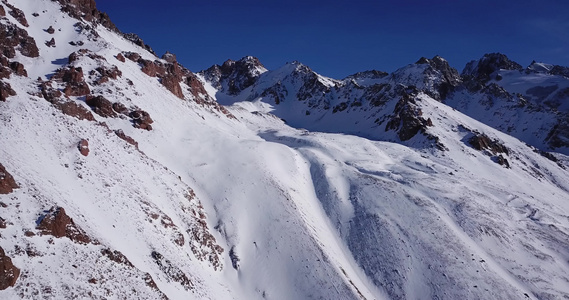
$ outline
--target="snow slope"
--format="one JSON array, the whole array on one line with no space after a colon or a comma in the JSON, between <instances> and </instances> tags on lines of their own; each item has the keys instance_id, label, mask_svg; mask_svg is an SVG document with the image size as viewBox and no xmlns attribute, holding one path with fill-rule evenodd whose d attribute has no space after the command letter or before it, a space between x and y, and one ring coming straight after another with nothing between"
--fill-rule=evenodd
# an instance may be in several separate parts
<instances>
[{"instance_id":1,"label":"snow slope","mask_svg":"<svg viewBox=\"0 0 569 300\"><path fill-rule=\"evenodd\" d=\"M282 299L554 299L569 296L569 219L567 157L557 153L558 163L549 160L524 143L462 113L420 91L411 93L415 105L433 124L405 142L373 121L381 116L392 117L399 98L394 97L379 107L365 103L333 114L329 110L343 102L368 96L356 86L390 84L393 77L337 81L314 73L297 62L271 72L257 67L258 81L236 95L228 95L199 75L209 96L199 99L193 93L200 86L181 84L185 99L178 98L161 83L161 79L143 73L139 62L117 60L117 53L137 52L147 59L166 63L99 24L95 29L98 37L76 30L78 21L60 12L58 3L51 1L8 1L26 13L30 32L40 49L40 58L14 57L26 66L28 77L13 75L6 80L18 94L0 103L0 162L13 176L21 188L0 197L0 217L8 222L0 232L0 245L21 272L14 286L0 291L0 298L61 298ZM95 122L66 115L38 94L37 77L49 80L58 67L66 67L68 55L84 47L104 59L82 55L70 65L82 68L91 95L103 95L106 99L148 112L153 120L151 131L136 128L129 116L103 117L86 104L86 96L70 96L68 100L94 113ZM62 207L91 241L87 243L44 233L37 225L52 206ZM499 154L474 149L469 140L479 132L506 146L509 169L495 162ZM98 85L97 68L116 66L123 75ZM278 105L259 93L272 86L288 93ZM42 30L53 24L60 26L55 49L42 43L51 36ZM81 139L89 140L89 156L82 156L76 148ZM229 114L206 101L213 99L228 105ZM138 143L137 148L117 136L118 129ZM337 95L336 87L351 86L354 94ZM429 135L436 137L446 150L430 147ZM69 46L68 41L85 41L81 47ZM298 93L306 95L306 102L295 99ZM9 14L2 22L16 22ZM62 83L53 82L54 88L63 89Z\"/></svg>"}]
</instances>

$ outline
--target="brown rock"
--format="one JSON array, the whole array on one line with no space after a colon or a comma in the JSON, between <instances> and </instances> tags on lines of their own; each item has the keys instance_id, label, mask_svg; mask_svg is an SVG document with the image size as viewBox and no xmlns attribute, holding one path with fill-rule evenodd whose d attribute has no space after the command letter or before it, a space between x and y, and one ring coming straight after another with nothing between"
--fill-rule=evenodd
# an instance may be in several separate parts
<instances>
[{"instance_id":1,"label":"brown rock","mask_svg":"<svg viewBox=\"0 0 569 300\"><path fill-rule=\"evenodd\" d=\"M150 116L146 111L141 110L137 110L130 113L130 117L133 118L134 127L147 130L152 130L152 126L150 124L154 123Z\"/></svg>"},{"instance_id":2,"label":"brown rock","mask_svg":"<svg viewBox=\"0 0 569 300\"><path fill-rule=\"evenodd\" d=\"M6 2L4 2L5 5L10 8L9 14L13 17L21 24L26 27L29 27L27 20L23 11L10 4Z\"/></svg>"},{"instance_id":3,"label":"brown rock","mask_svg":"<svg viewBox=\"0 0 569 300\"><path fill-rule=\"evenodd\" d=\"M84 107L72 101L60 102L58 101L54 103L55 107L65 114L76 118L82 120L94 121L95 119L91 112Z\"/></svg>"},{"instance_id":4,"label":"brown rock","mask_svg":"<svg viewBox=\"0 0 569 300\"><path fill-rule=\"evenodd\" d=\"M109 249L101 249L101 254L109 258L110 260L115 262L121 264L134 268L134 266L122 252L116 250L112 251Z\"/></svg>"},{"instance_id":5,"label":"brown rock","mask_svg":"<svg viewBox=\"0 0 569 300\"><path fill-rule=\"evenodd\" d=\"M1 163L0 166L0 194L8 194L14 191L12 190L18 188L20 188L19 187L10 173L9 174Z\"/></svg>"},{"instance_id":6,"label":"brown rock","mask_svg":"<svg viewBox=\"0 0 569 300\"><path fill-rule=\"evenodd\" d=\"M125 62L125 57L121 54L123 53L118 53L116 57L116 59L122 62Z\"/></svg>"},{"instance_id":7,"label":"brown rock","mask_svg":"<svg viewBox=\"0 0 569 300\"><path fill-rule=\"evenodd\" d=\"M207 95L205 88L199 79L193 74L192 74L186 77L186 84L190 87L190 91L194 97L194 98L198 103L201 99Z\"/></svg>"},{"instance_id":8,"label":"brown rock","mask_svg":"<svg viewBox=\"0 0 569 300\"><path fill-rule=\"evenodd\" d=\"M55 31L55 30L52 26L48 26L50 27L45 31L48 32L49 34L53 34Z\"/></svg>"},{"instance_id":9,"label":"brown rock","mask_svg":"<svg viewBox=\"0 0 569 300\"><path fill-rule=\"evenodd\" d=\"M103 117L117 117L117 116L113 109L113 104L108 100L102 96L91 97L89 96L86 100L87 105L88 105L92 108L94 112Z\"/></svg>"},{"instance_id":10,"label":"brown rock","mask_svg":"<svg viewBox=\"0 0 569 300\"><path fill-rule=\"evenodd\" d=\"M162 85L163 85L171 92L179 98L184 100L184 96L177 77L174 75L168 74L164 76L163 76L161 80Z\"/></svg>"},{"instance_id":11,"label":"brown rock","mask_svg":"<svg viewBox=\"0 0 569 300\"><path fill-rule=\"evenodd\" d=\"M12 73L12 71L8 68L4 67L0 67L0 79L9 78Z\"/></svg>"},{"instance_id":12,"label":"brown rock","mask_svg":"<svg viewBox=\"0 0 569 300\"><path fill-rule=\"evenodd\" d=\"M160 76L164 76L166 73L166 69L161 63L157 61L153 61L142 59L138 60L142 65L142 72L152 77Z\"/></svg>"},{"instance_id":13,"label":"brown rock","mask_svg":"<svg viewBox=\"0 0 569 300\"><path fill-rule=\"evenodd\" d=\"M83 230L74 223L73 219L68 216L63 207L52 207L49 211L45 211L46 214L41 216L37 221L38 225L35 229L41 230L42 235L52 235L58 238L67 237L71 240L80 243L90 243L91 239L85 234Z\"/></svg>"},{"instance_id":14,"label":"brown rock","mask_svg":"<svg viewBox=\"0 0 569 300\"><path fill-rule=\"evenodd\" d=\"M63 92L67 97L74 96L84 96L90 94L90 90L88 85L84 82L79 82L81 83L74 84L68 83Z\"/></svg>"},{"instance_id":15,"label":"brown rock","mask_svg":"<svg viewBox=\"0 0 569 300\"><path fill-rule=\"evenodd\" d=\"M102 75L113 79L117 79L118 77L122 76L122 72L115 66L113 66L109 69L103 66L96 68L96 71Z\"/></svg>"},{"instance_id":16,"label":"brown rock","mask_svg":"<svg viewBox=\"0 0 569 300\"><path fill-rule=\"evenodd\" d=\"M129 112L126 106L123 104L119 102L116 102L112 104L112 109L116 112L124 115L128 115Z\"/></svg>"},{"instance_id":17,"label":"brown rock","mask_svg":"<svg viewBox=\"0 0 569 300\"><path fill-rule=\"evenodd\" d=\"M0 23L0 52L4 55L9 58L13 58L15 55L15 49L18 48L21 54L28 57L39 57L39 50L33 38L29 36L27 31L13 24L8 24Z\"/></svg>"},{"instance_id":18,"label":"brown rock","mask_svg":"<svg viewBox=\"0 0 569 300\"><path fill-rule=\"evenodd\" d=\"M127 135L121 130L120 129L114 131L116 135L120 138L124 140L128 143L132 145L138 150L138 144L136 140L135 140L131 137Z\"/></svg>"},{"instance_id":19,"label":"brown rock","mask_svg":"<svg viewBox=\"0 0 569 300\"><path fill-rule=\"evenodd\" d=\"M52 103L56 103L62 95L62 92L53 88L47 83L43 83L40 85L40 89L42 93L42 95L48 102Z\"/></svg>"},{"instance_id":20,"label":"brown rock","mask_svg":"<svg viewBox=\"0 0 569 300\"><path fill-rule=\"evenodd\" d=\"M2 81L0 81L0 101L6 101L6 100L9 96L13 96L16 95L16 92L12 89L10 84Z\"/></svg>"},{"instance_id":21,"label":"brown rock","mask_svg":"<svg viewBox=\"0 0 569 300\"><path fill-rule=\"evenodd\" d=\"M4 290L8 288L14 286L20 274L20 269L13 265L11 258L6 255L3 248L0 247L0 290Z\"/></svg>"},{"instance_id":22,"label":"brown rock","mask_svg":"<svg viewBox=\"0 0 569 300\"><path fill-rule=\"evenodd\" d=\"M8 227L7 226L6 220L1 217L0 218L0 229L4 229Z\"/></svg>"},{"instance_id":23,"label":"brown rock","mask_svg":"<svg viewBox=\"0 0 569 300\"><path fill-rule=\"evenodd\" d=\"M19 76L23 76L27 77L28 75L26 70L23 64L20 63L16 61L10 63L10 67L15 74Z\"/></svg>"},{"instance_id":24,"label":"brown rock","mask_svg":"<svg viewBox=\"0 0 569 300\"><path fill-rule=\"evenodd\" d=\"M56 46L55 39L53 38L50 39L52 40L46 41L45 45L46 43L46 46L50 47L54 47Z\"/></svg>"},{"instance_id":25,"label":"brown rock","mask_svg":"<svg viewBox=\"0 0 569 300\"><path fill-rule=\"evenodd\" d=\"M88 141L84 139L81 139L78 145L78 149L83 156L88 156L89 152L89 150Z\"/></svg>"},{"instance_id":26,"label":"brown rock","mask_svg":"<svg viewBox=\"0 0 569 300\"><path fill-rule=\"evenodd\" d=\"M128 59L135 62L138 62L141 58L140 54L133 52L129 52L125 54Z\"/></svg>"},{"instance_id":27,"label":"brown rock","mask_svg":"<svg viewBox=\"0 0 569 300\"><path fill-rule=\"evenodd\" d=\"M169 63L176 63L177 61L176 55L171 53L168 51L166 51L166 52L161 58L165 60Z\"/></svg>"},{"instance_id":28,"label":"brown rock","mask_svg":"<svg viewBox=\"0 0 569 300\"><path fill-rule=\"evenodd\" d=\"M0 17L4 17L6 14L4 7L1 5L0 6Z\"/></svg>"}]
</instances>

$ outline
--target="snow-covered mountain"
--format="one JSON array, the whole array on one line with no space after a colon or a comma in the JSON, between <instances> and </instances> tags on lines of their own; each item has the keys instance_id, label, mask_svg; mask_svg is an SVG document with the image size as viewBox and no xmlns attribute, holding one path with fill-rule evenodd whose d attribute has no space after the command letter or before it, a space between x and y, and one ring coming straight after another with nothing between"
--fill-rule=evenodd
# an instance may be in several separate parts
<instances>
[{"instance_id":1,"label":"snow-covered mountain","mask_svg":"<svg viewBox=\"0 0 569 300\"><path fill-rule=\"evenodd\" d=\"M560 299L569 297L569 223L568 128L569 68L534 62L525 69L502 54L488 54L458 72L441 57L423 58L394 72L364 71L340 80L324 77L301 63L293 61L275 70L267 70L258 59L249 56L195 73L181 66L172 52L159 57L136 34L122 34L91 0L9 0L0 2L1 51L0 94L0 299L92 299L179 299Z\"/></svg>"}]
</instances>

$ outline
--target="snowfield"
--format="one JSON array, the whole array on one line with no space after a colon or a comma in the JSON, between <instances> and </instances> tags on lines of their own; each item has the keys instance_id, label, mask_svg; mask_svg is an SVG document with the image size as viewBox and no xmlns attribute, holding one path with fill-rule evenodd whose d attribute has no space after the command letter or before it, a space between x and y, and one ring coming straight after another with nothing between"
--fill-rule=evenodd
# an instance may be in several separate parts
<instances>
[{"instance_id":1,"label":"snowfield","mask_svg":"<svg viewBox=\"0 0 569 300\"><path fill-rule=\"evenodd\" d=\"M41 56L32 58L18 54L9 60L23 63L29 77L13 75L4 80L18 93L0 104L0 162L20 186L14 192L0 195L0 218L8 225L0 230L0 246L21 272L14 286L0 291L1 299L502 299L558 299L569 298L569 160L564 154L554 153L557 162L548 159L527 143L519 120L512 135L497 130L478 107L459 109L468 103L465 92L443 103L420 91L414 100L424 116L432 121L425 133L437 137L444 150L434 147L426 134L418 134L405 142L374 120L395 110L397 98L372 112L368 103L336 114L326 109L363 94L354 87L353 95L325 98L332 102L294 99L294 93L305 89L303 78L309 74L300 63L290 63L278 70L254 69L260 80L233 96L197 75L208 96L196 97L188 85L181 83L184 100L171 93L159 78L142 73L140 62L116 59L119 53L137 52L145 59L167 63L99 24L94 31L76 29L77 20L60 11L58 1L7 0L23 11L30 25L26 30L36 41ZM70 65L81 68L91 93L150 113L153 130L136 129L129 116L103 117L87 105L86 96L68 96L69 100L92 112L96 121L81 120L61 112L40 94L37 79L49 80L59 68L67 66L69 54L83 48L103 58L81 56ZM38 227L52 207L61 207L90 241L84 242L47 233ZM494 154L491 149L476 150L468 140L480 133L506 147L508 153ZM277 84L290 92L279 105L259 92ZM123 75L97 85L97 68L116 66ZM349 83L316 75L315 84L326 90ZM425 68L411 65L397 73L410 81ZM502 83L506 88L517 85L522 79L506 72ZM371 85L391 82L396 76L353 81ZM225 104L230 114L200 102L209 99ZM83 157L77 146L82 138L88 141L90 153ZM116 135L118 129L138 143L136 147ZM22 25L8 13L0 22ZM554 79L538 74L532 85ZM499 155L507 160L509 167L496 163ZM52 24L56 30L52 36L44 30ZM84 41L83 47L70 45L69 41ZM57 47L44 45L53 36ZM53 81L54 88L62 90L65 84ZM432 88L427 81L420 89Z\"/></svg>"}]
</instances>

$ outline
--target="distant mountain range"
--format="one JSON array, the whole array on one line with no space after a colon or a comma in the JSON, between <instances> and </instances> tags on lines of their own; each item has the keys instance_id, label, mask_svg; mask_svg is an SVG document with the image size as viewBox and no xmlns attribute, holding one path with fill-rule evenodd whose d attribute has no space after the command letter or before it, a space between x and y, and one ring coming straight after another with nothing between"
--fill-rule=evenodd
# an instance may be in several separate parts
<instances>
[{"instance_id":1,"label":"distant mountain range","mask_svg":"<svg viewBox=\"0 0 569 300\"><path fill-rule=\"evenodd\" d=\"M424 58L390 73L369 69L341 79L326 78L299 62L291 62L275 70L267 70L257 58L249 56L195 73L182 66L172 52L159 57L138 35L122 33L92 0L2 0L0 8L0 299L527 299L558 299L569 298L569 68L534 61L526 68L495 52L467 64L460 74L443 57Z\"/></svg>"}]
</instances>

